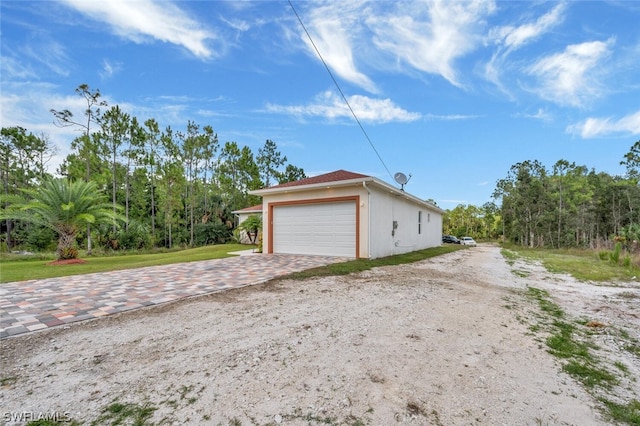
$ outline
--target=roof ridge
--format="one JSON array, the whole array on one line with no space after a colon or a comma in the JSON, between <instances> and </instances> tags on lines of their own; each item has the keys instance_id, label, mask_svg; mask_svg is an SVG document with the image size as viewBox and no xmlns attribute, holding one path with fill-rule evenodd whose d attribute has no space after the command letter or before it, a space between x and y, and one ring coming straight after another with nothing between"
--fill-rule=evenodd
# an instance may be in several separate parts
<instances>
[{"instance_id":1,"label":"roof ridge","mask_svg":"<svg viewBox=\"0 0 640 426\"><path fill-rule=\"evenodd\" d=\"M266 188L265 189L300 186L318 183L327 183L355 179L370 178L371 176L349 171L342 169L340 169L335 171L319 175L277 185Z\"/></svg>"}]
</instances>

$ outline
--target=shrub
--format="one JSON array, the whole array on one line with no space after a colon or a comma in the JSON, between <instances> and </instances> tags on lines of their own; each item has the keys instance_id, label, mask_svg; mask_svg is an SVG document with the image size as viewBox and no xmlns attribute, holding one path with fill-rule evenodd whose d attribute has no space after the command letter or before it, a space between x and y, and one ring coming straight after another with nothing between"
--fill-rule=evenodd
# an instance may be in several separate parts
<instances>
[{"instance_id":1,"label":"shrub","mask_svg":"<svg viewBox=\"0 0 640 426\"><path fill-rule=\"evenodd\" d=\"M137 222L131 222L128 230L122 230L118 236L119 248L137 250L150 248L153 244L151 235L147 227Z\"/></svg>"},{"instance_id":2,"label":"shrub","mask_svg":"<svg viewBox=\"0 0 640 426\"><path fill-rule=\"evenodd\" d=\"M116 250L120 247L118 236L118 234L111 231L104 233L100 233L98 236L98 244L105 249L110 250Z\"/></svg>"},{"instance_id":3,"label":"shrub","mask_svg":"<svg viewBox=\"0 0 640 426\"><path fill-rule=\"evenodd\" d=\"M241 230L238 228L237 228L232 231L232 233L231 240L235 243L241 243Z\"/></svg>"},{"instance_id":4,"label":"shrub","mask_svg":"<svg viewBox=\"0 0 640 426\"><path fill-rule=\"evenodd\" d=\"M68 247L66 248L60 248L58 251L58 259L63 260L72 259L76 259L78 256L78 248Z\"/></svg>"},{"instance_id":5,"label":"shrub","mask_svg":"<svg viewBox=\"0 0 640 426\"><path fill-rule=\"evenodd\" d=\"M201 224L203 223L195 225L194 230L194 240L195 245L199 246L213 244L223 244L228 242L232 237L232 232L224 223L209 223Z\"/></svg>"},{"instance_id":6,"label":"shrub","mask_svg":"<svg viewBox=\"0 0 640 426\"><path fill-rule=\"evenodd\" d=\"M613 264L618 264L620 259L620 253L622 248L622 244L621 242L617 242L613 251L609 255L609 261Z\"/></svg>"},{"instance_id":7,"label":"shrub","mask_svg":"<svg viewBox=\"0 0 640 426\"><path fill-rule=\"evenodd\" d=\"M55 249L56 243L55 233L51 229L42 227L38 227L31 230L26 239L27 247L35 251L50 251Z\"/></svg>"}]
</instances>

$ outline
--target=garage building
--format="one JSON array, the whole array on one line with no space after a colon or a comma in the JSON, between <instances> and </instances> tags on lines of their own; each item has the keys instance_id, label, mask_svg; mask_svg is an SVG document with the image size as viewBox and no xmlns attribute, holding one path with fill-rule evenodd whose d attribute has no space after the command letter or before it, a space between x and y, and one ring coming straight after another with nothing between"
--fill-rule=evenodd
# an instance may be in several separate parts
<instances>
[{"instance_id":1,"label":"garage building","mask_svg":"<svg viewBox=\"0 0 640 426\"><path fill-rule=\"evenodd\" d=\"M276 253L339 256L357 258L376 258L434 247L441 244L443 210L377 178L343 170L249 192L262 197L263 233L263 252Z\"/></svg>"}]
</instances>

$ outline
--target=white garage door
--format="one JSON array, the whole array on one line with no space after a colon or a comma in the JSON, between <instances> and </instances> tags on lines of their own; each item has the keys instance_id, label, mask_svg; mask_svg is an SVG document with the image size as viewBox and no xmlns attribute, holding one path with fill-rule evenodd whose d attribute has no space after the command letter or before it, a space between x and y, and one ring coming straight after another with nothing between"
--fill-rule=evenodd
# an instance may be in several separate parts
<instances>
[{"instance_id":1,"label":"white garage door","mask_svg":"<svg viewBox=\"0 0 640 426\"><path fill-rule=\"evenodd\" d=\"M354 201L343 202L321 203L285 206L276 206L273 210L273 253L279 253L356 257L356 206Z\"/></svg>"}]
</instances>

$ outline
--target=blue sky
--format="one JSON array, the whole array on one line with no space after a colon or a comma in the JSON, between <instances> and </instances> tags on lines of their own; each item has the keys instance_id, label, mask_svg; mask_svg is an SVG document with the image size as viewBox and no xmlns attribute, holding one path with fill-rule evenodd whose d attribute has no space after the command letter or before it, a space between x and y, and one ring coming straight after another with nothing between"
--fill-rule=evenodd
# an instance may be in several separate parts
<instances>
[{"instance_id":1,"label":"blue sky","mask_svg":"<svg viewBox=\"0 0 640 426\"><path fill-rule=\"evenodd\" d=\"M293 5L383 161L376 154L350 112L287 1L232 1L72 0L32 2L4 0L0 3L1 35L1 83L0 120L3 127L21 126L36 134L46 134L59 151L50 163L53 168L68 154L70 141L79 134L55 126L49 109L67 109L82 116L82 99L73 91L82 82L100 91L106 101L143 120L154 116L162 126L183 129L188 120L213 127L222 143L232 140L257 152L267 139L273 140L284 155L310 176L341 169L368 174L393 184L392 174L399 171L413 175L405 189L418 197L435 200L440 207L450 209L459 204L481 205L490 200L497 180L505 177L511 165L524 160L539 160L550 169L560 158L610 174L624 174L620 161L640 135L640 1L577 2L497 1L293 1Z\"/></svg>"}]
</instances>

